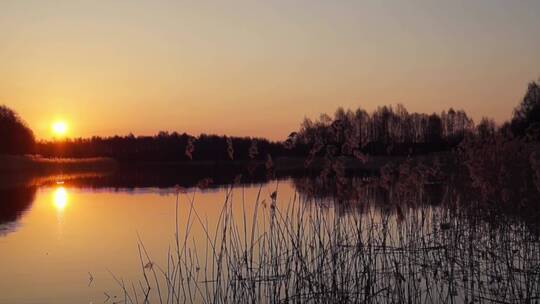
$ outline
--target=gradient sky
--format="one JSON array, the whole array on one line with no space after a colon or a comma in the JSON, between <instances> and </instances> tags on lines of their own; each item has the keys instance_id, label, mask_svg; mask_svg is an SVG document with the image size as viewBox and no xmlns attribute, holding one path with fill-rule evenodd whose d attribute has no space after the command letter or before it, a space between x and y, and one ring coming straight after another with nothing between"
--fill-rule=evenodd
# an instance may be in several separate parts
<instances>
[{"instance_id":1,"label":"gradient sky","mask_svg":"<svg viewBox=\"0 0 540 304\"><path fill-rule=\"evenodd\" d=\"M338 106L354 108L360 106L370 111L380 105L402 103L411 111L436 112L452 107L466 110L476 120L488 115L500 122L509 118L513 108L524 94L527 83L540 77L540 0L372 1L148 1L47 1L1 0L0 5L0 102L16 110L28 123L39 138L51 138L50 126L54 120L65 119L71 126L71 136L127 134L154 134L160 130L176 130L180 132L263 136L280 140L297 128L304 117L317 117L321 112L333 113Z\"/></svg>"}]
</instances>

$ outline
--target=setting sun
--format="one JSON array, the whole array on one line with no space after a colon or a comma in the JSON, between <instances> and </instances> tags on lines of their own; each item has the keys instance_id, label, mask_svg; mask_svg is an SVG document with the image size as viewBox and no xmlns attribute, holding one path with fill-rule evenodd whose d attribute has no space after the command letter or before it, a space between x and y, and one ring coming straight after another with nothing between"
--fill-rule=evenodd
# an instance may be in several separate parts
<instances>
[{"instance_id":1,"label":"setting sun","mask_svg":"<svg viewBox=\"0 0 540 304\"><path fill-rule=\"evenodd\" d=\"M66 123L63 121L58 121L53 123L52 128L53 134L56 136L64 136L67 132L68 128L67 123Z\"/></svg>"}]
</instances>

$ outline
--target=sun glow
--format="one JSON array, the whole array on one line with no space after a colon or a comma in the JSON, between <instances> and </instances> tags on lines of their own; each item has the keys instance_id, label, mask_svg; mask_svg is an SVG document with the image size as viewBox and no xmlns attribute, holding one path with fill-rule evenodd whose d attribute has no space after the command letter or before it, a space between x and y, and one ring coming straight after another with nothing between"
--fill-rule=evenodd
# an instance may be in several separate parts
<instances>
[{"instance_id":1,"label":"sun glow","mask_svg":"<svg viewBox=\"0 0 540 304\"><path fill-rule=\"evenodd\" d=\"M68 130L68 126L66 122L62 121L55 121L52 126L52 130L54 135L60 137L64 136L67 132Z\"/></svg>"},{"instance_id":2,"label":"sun glow","mask_svg":"<svg viewBox=\"0 0 540 304\"><path fill-rule=\"evenodd\" d=\"M55 208L59 211L63 211L67 205L68 203L68 195L67 190L63 187L58 187L54 192L53 197L53 201Z\"/></svg>"}]
</instances>

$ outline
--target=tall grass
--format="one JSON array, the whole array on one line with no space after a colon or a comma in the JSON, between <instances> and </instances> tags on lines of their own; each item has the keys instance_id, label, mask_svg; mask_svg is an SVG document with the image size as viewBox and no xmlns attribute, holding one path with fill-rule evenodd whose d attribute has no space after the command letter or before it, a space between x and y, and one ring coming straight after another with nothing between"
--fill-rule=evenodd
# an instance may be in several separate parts
<instances>
[{"instance_id":1,"label":"tall grass","mask_svg":"<svg viewBox=\"0 0 540 304\"><path fill-rule=\"evenodd\" d=\"M421 204L414 207L401 207L399 212L375 207L375 196L368 196L357 205L356 212L340 212L333 205L341 202L295 194L292 198L279 198L279 191L266 195L260 191L254 202L244 201L241 189L227 189L218 222L209 224L197 211L195 195L178 195L175 238L166 254L167 265L157 265L140 240L139 247L141 276L139 281L125 282L115 276L120 288L118 296L126 303L301 303L305 302L324 303L534 303L540 300L540 247L539 236L522 222L502 218L495 224L484 221L469 209L456 208L455 196L445 196L441 205L435 206ZM178 204L189 204L189 212L185 218L179 218ZM203 246L198 246L200 235L192 234L195 227L202 229ZM254 214L247 213L246 204L254 204ZM235 204L241 204L243 212L232 212ZM419 190L416 199L422 202L424 194ZM289 199L288 204L278 204L278 199Z\"/></svg>"}]
</instances>

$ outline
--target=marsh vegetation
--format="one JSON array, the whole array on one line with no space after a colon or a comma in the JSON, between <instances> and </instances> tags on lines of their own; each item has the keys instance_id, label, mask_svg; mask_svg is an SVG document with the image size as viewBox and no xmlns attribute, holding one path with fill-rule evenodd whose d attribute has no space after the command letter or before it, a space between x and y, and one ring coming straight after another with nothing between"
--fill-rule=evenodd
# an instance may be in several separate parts
<instances>
[{"instance_id":1,"label":"marsh vegetation","mask_svg":"<svg viewBox=\"0 0 540 304\"><path fill-rule=\"evenodd\" d=\"M146 250L142 239L138 245L140 258L140 279L134 282L125 281L115 276L119 287L117 297L128 303L227 303L231 302L252 303L260 302L273 303L292 302L331 303L533 303L540 298L540 242L538 230L522 221L500 214L496 218L479 206L473 206L451 187L436 190L419 187L406 194L396 188L387 189L365 184L365 179L357 180L357 194L363 194L359 200L329 199L305 189L316 189L304 178L295 183L303 185L292 198L280 198L279 191L266 194L260 192L255 201L242 201L241 189L228 188L218 222L210 224L198 214L196 195L179 193L177 204L188 205L188 217L177 218L177 230L169 248L160 253L167 256L165 265L157 265ZM190 232L202 228L204 240L196 239ZM242 206L255 204L255 212L251 215ZM278 204L279 199L290 200L285 204ZM395 201L400 196L404 201Z\"/></svg>"}]
</instances>

